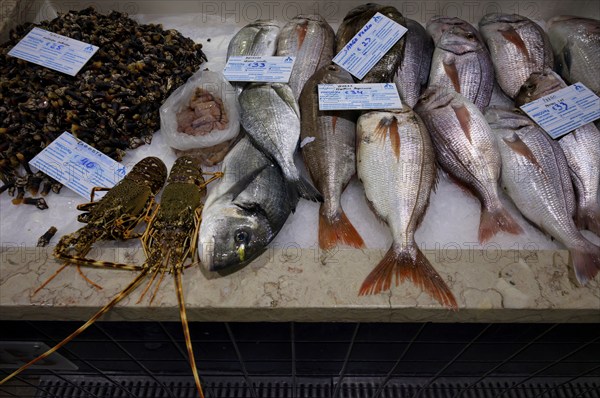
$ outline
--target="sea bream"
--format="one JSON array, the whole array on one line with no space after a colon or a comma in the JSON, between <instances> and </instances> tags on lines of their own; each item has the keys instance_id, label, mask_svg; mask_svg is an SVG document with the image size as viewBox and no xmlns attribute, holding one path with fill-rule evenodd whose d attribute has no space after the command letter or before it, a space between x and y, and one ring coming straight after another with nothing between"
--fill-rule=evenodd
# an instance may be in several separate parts
<instances>
[{"instance_id":1,"label":"sea bream","mask_svg":"<svg viewBox=\"0 0 600 398\"><path fill-rule=\"evenodd\" d=\"M579 228L589 230L600 236L600 206L599 202L600 184L600 131L593 123L589 123L562 137L558 141L567 159L577 199L577 211L576 220ZM516 99L516 105L520 106L567 87L566 83L552 70L548 69L543 72L532 74L522 87Z\"/></svg>"},{"instance_id":2,"label":"sea bream","mask_svg":"<svg viewBox=\"0 0 600 398\"><path fill-rule=\"evenodd\" d=\"M352 84L353 80L350 74L337 65L328 65L317 71L307 82L300 97L301 125L301 149L304 160L312 179L324 198L319 210L319 245L321 249L329 250L340 242L358 248L364 247L364 243L361 237L345 214L341 206L341 194L356 171L355 159L356 145L356 114L352 111L319 111L318 84Z\"/></svg>"},{"instance_id":3,"label":"sea bream","mask_svg":"<svg viewBox=\"0 0 600 398\"><path fill-rule=\"evenodd\" d=\"M433 86L425 91L414 109L424 121L431 135L439 163L452 179L468 191L474 193L482 204L478 237L480 243L486 242L500 231L516 234L522 233L522 229L505 208L499 197L498 182L500 176L501 160L496 140L484 117L475 105L454 90Z\"/></svg>"},{"instance_id":4,"label":"sea bream","mask_svg":"<svg viewBox=\"0 0 600 398\"><path fill-rule=\"evenodd\" d=\"M542 28L533 21L525 17L515 14L488 14L481 19L479 23L480 32L484 39L490 52L495 71L496 78L501 88L509 97L514 98L522 85L533 72L541 72L546 68L553 68L554 60L552 48L548 37Z\"/></svg>"},{"instance_id":5,"label":"sea bream","mask_svg":"<svg viewBox=\"0 0 600 398\"><path fill-rule=\"evenodd\" d=\"M503 163L502 174L502 183L512 200L524 216L544 231L566 246L569 250L577 279L581 284L585 284L596 276L600 268L600 247L594 245L579 232L573 221L575 206L575 197L569 175L567 160L559 144L548 136L544 131L518 110L505 110L490 108L486 113L486 118L497 137Z\"/></svg>"},{"instance_id":6,"label":"sea bream","mask_svg":"<svg viewBox=\"0 0 600 398\"><path fill-rule=\"evenodd\" d=\"M335 34L332 28L323 17L317 14L309 15L301 14L291 19L282 29L278 37L276 54L279 56L294 56L296 57L289 81L288 83L294 93L296 99L298 100L303 87L306 82L317 70L331 63L333 56L335 41Z\"/></svg>"},{"instance_id":7,"label":"sea bream","mask_svg":"<svg viewBox=\"0 0 600 398\"><path fill-rule=\"evenodd\" d=\"M258 148L281 168L286 182L289 200L294 210L298 195L314 201L321 201L322 197L315 187L301 175L294 162L294 155L298 146L300 134L300 110L289 85L282 83L254 83L247 86L239 96L239 101L241 109L241 124L257 148Z\"/></svg>"},{"instance_id":8,"label":"sea bream","mask_svg":"<svg viewBox=\"0 0 600 398\"><path fill-rule=\"evenodd\" d=\"M376 215L389 226L393 239L392 245L384 257L371 273L367 276L360 289L360 295L376 294L389 289L395 276L396 285L407 278L445 306L456 310L457 306L456 299L444 281L416 245L414 235L428 206L430 193L436 182L436 170L434 150L427 129L419 117L407 105L403 109L395 111L374 111L363 114L357 121L357 167L358 175L364 186L366 198Z\"/></svg>"}]
</instances>

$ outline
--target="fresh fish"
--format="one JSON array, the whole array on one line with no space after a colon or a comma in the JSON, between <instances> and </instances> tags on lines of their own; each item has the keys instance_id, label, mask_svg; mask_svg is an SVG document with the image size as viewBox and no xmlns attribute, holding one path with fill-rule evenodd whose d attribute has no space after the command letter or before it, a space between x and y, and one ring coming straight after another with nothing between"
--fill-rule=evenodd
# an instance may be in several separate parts
<instances>
[{"instance_id":1,"label":"fresh fish","mask_svg":"<svg viewBox=\"0 0 600 398\"><path fill-rule=\"evenodd\" d=\"M482 207L478 237L481 243L485 242L500 231L516 234L523 233L521 227L517 224L499 199L498 182L500 176L501 160L495 138L480 111L462 95L451 90L433 86L425 91L414 109L424 121L432 137L439 164L460 186L475 194L481 202Z\"/></svg>"},{"instance_id":2,"label":"fresh fish","mask_svg":"<svg viewBox=\"0 0 600 398\"><path fill-rule=\"evenodd\" d=\"M600 20L563 15L550 19L547 24L548 37L554 50L556 69L565 80L570 83L580 82L600 96L600 75L598 68L600 61Z\"/></svg>"},{"instance_id":3,"label":"fresh fish","mask_svg":"<svg viewBox=\"0 0 600 398\"><path fill-rule=\"evenodd\" d=\"M593 123L589 123L562 137L558 141L567 159L577 199L577 211L576 220L579 228L589 230L600 236L600 206L599 202L600 182L600 131ZM550 94L567 86L561 78L553 70L548 69L543 72L532 74L522 87L516 99L517 107Z\"/></svg>"},{"instance_id":4,"label":"fresh fish","mask_svg":"<svg viewBox=\"0 0 600 398\"><path fill-rule=\"evenodd\" d=\"M400 95L402 102L408 104L411 108L415 105L422 91L427 84L434 46L431 38L420 23L411 19L406 18L406 26L407 30L404 50L400 64L395 74L394 80Z\"/></svg>"},{"instance_id":5,"label":"fresh fish","mask_svg":"<svg viewBox=\"0 0 600 398\"><path fill-rule=\"evenodd\" d=\"M360 295L376 294L389 289L395 274L397 284L407 278L429 294L443 305L456 309L457 303L451 291L417 246L414 239L414 234L428 206L430 193L435 184L436 178L435 155L429 135L421 119L406 105L403 109L396 111L374 111L363 114L357 121L357 167L358 175L364 186L366 196L372 209L390 228L393 239L393 244L375 269L367 277L360 288Z\"/></svg>"},{"instance_id":6,"label":"fresh fish","mask_svg":"<svg viewBox=\"0 0 600 398\"><path fill-rule=\"evenodd\" d=\"M289 85L280 83L260 83L248 85L239 96L239 101L241 109L241 124L255 145L281 168L287 184L287 191L290 203L296 203L298 195L314 201L321 201L322 197L315 187L301 175L294 162L294 154L297 148L300 135L300 113L298 104Z\"/></svg>"},{"instance_id":7,"label":"fresh fish","mask_svg":"<svg viewBox=\"0 0 600 398\"><path fill-rule=\"evenodd\" d=\"M290 79L288 83L294 93L296 100L298 100L303 87L306 82L318 69L330 64L333 57L335 38L335 34L332 28L325 19L318 15L301 15L295 17L286 24L282 29L279 35L277 43L277 55L282 56L296 56L295 62L292 70Z\"/></svg>"},{"instance_id":8,"label":"fresh fish","mask_svg":"<svg viewBox=\"0 0 600 398\"><path fill-rule=\"evenodd\" d=\"M455 26L444 31L437 43L434 51L429 79L429 84L455 90L472 102L482 111L489 105L494 85L494 70L490 55L483 42L478 39L476 35L460 26Z\"/></svg>"},{"instance_id":9,"label":"fresh fish","mask_svg":"<svg viewBox=\"0 0 600 398\"><path fill-rule=\"evenodd\" d=\"M272 56L276 54L277 39L280 29L275 20L258 20L245 26L235 34L228 45L227 54L227 61L232 56ZM238 95L246 84L239 82L231 82L235 88Z\"/></svg>"},{"instance_id":10,"label":"fresh fish","mask_svg":"<svg viewBox=\"0 0 600 398\"><path fill-rule=\"evenodd\" d=\"M347 184L356 171L355 159L356 117L353 111L320 111L318 103L318 84L352 84L353 80L350 74L336 65L328 65L318 70L307 82L300 97L301 123L301 133L302 153L309 172L316 186L323 196L323 202L320 207L319 214L319 247L328 250L340 242L358 248L364 247L364 242L347 217L341 206L341 195Z\"/></svg>"},{"instance_id":11,"label":"fresh fish","mask_svg":"<svg viewBox=\"0 0 600 398\"><path fill-rule=\"evenodd\" d=\"M502 182L508 194L524 216L563 244L569 249L576 276L580 283L584 284L595 277L600 267L600 248L585 239L575 226L572 217L575 199L569 176L567 161L560 146L528 118L517 111L510 111L490 108L486 113L487 120L497 136L503 164L502 173Z\"/></svg>"},{"instance_id":12,"label":"fresh fish","mask_svg":"<svg viewBox=\"0 0 600 398\"><path fill-rule=\"evenodd\" d=\"M477 37L478 41L483 43L483 39L478 30L474 26L467 22L459 18L455 17L432 17L426 24L426 29L429 34L432 38L435 46L438 42L444 32L455 27L460 27L466 31L471 33Z\"/></svg>"},{"instance_id":13,"label":"fresh fish","mask_svg":"<svg viewBox=\"0 0 600 398\"><path fill-rule=\"evenodd\" d=\"M497 81L502 89L509 97L514 98L522 85L533 72L541 72L546 68L552 68L554 64L554 59L549 39L541 27L528 18L515 14L488 14L482 18L479 24L480 31L489 49L494 66Z\"/></svg>"},{"instance_id":14,"label":"fresh fish","mask_svg":"<svg viewBox=\"0 0 600 398\"><path fill-rule=\"evenodd\" d=\"M407 26L405 19L397 9L391 6L384 6L372 3L368 3L354 8L345 16L336 34L336 54L343 50L346 45L366 24L374 15L378 12L393 20L403 26ZM373 67L364 77L360 82L363 83L377 83L392 82L396 71L401 61L404 48L405 34Z\"/></svg>"},{"instance_id":15,"label":"fresh fish","mask_svg":"<svg viewBox=\"0 0 600 398\"><path fill-rule=\"evenodd\" d=\"M289 203L287 197L285 183L280 169L275 165L245 137L227 154L223 162L224 177L217 186L208 196L204 207L198 241L199 256L203 267L209 271L221 271L248 264L265 251L267 246L281 229L296 203Z\"/></svg>"}]
</instances>

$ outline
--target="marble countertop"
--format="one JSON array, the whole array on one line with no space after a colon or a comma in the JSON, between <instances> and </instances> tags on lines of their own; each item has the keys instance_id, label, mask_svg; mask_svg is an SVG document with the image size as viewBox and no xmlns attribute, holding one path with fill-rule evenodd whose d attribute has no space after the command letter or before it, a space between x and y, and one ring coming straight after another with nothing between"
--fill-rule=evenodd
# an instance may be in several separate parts
<instances>
[{"instance_id":1,"label":"marble countertop","mask_svg":"<svg viewBox=\"0 0 600 398\"><path fill-rule=\"evenodd\" d=\"M188 318L193 321L281 321L320 322L335 321L388 322L600 322L600 284L597 278L585 287L578 286L568 262L568 253L564 251L519 252L515 251L494 252L475 250L424 252L453 291L459 304L458 312L447 310L407 281L388 292L372 296L358 296L358 290L363 280L384 254L382 250L343 250L327 255L320 251L291 248L286 250L269 250L249 266L227 276L207 275L198 266L187 269L182 277ZM86 320L135 278L138 272L112 269L82 268L87 277L103 287L100 291L87 284L74 267L69 266L36 295L31 293L61 266L52 256L50 248L5 247L0 252L0 320ZM138 304L145 282L104 316L102 320L150 320L173 321L180 319L172 275L166 275L153 303L149 304L150 293ZM100 249L102 259L140 264L143 259L141 250L132 245L127 248Z\"/></svg>"}]
</instances>

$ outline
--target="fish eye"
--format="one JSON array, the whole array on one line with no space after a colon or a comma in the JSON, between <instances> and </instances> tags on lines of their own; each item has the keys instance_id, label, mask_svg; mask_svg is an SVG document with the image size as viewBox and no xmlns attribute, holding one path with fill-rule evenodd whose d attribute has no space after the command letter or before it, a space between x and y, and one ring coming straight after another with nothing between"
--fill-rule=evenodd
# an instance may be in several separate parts
<instances>
[{"instance_id":1,"label":"fish eye","mask_svg":"<svg viewBox=\"0 0 600 398\"><path fill-rule=\"evenodd\" d=\"M471 33L467 33L466 36L467 39L473 39L474 37L475 36Z\"/></svg>"},{"instance_id":2,"label":"fish eye","mask_svg":"<svg viewBox=\"0 0 600 398\"><path fill-rule=\"evenodd\" d=\"M248 237L249 239L249 235L246 231L242 230L239 230L235 232L234 240L235 238L236 243L247 243Z\"/></svg>"}]
</instances>

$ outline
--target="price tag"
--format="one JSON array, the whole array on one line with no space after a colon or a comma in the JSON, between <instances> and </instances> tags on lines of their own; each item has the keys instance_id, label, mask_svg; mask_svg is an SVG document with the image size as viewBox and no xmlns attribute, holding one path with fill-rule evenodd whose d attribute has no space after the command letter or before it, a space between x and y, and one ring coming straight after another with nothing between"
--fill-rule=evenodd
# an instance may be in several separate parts
<instances>
[{"instance_id":1,"label":"price tag","mask_svg":"<svg viewBox=\"0 0 600 398\"><path fill-rule=\"evenodd\" d=\"M271 56L267 57L249 56L231 56L228 61L222 74L230 81L253 82L271 82L288 83L295 60L295 56Z\"/></svg>"},{"instance_id":2,"label":"price tag","mask_svg":"<svg viewBox=\"0 0 600 398\"><path fill-rule=\"evenodd\" d=\"M524 105L519 107L553 138L557 139L582 126L592 122L600 118L600 98L581 83L577 83L562 89Z\"/></svg>"},{"instance_id":3,"label":"price tag","mask_svg":"<svg viewBox=\"0 0 600 398\"><path fill-rule=\"evenodd\" d=\"M112 187L124 177L126 173L125 167L67 132L65 132L55 140L29 162L30 165L42 171L85 198L89 200L92 187Z\"/></svg>"},{"instance_id":4,"label":"price tag","mask_svg":"<svg viewBox=\"0 0 600 398\"><path fill-rule=\"evenodd\" d=\"M395 84L389 83L376 83L368 84L318 84L319 104L319 110L349 110L372 109L398 109L403 107Z\"/></svg>"},{"instance_id":5,"label":"price tag","mask_svg":"<svg viewBox=\"0 0 600 398\"><path fill-rule=\"evenodd\" d=\"M16 57L51 69L73 76L75 76L95 53L99 47L38 28L33 28L26 36L9 51L8 55Z\"/></svg>"},{"instance_id":6,"label":"price tag","mask_svg":"<svg viewBox=\"0 0 600 398\"><path fill-rule=\"evenodd\" d=\"M405 27L401 25L380 13L376 13L369 21L346 45L334 58L333 61L358 79L362 79L371 69L391 48L407 31Z\"/></svg>"}]
</instances>

